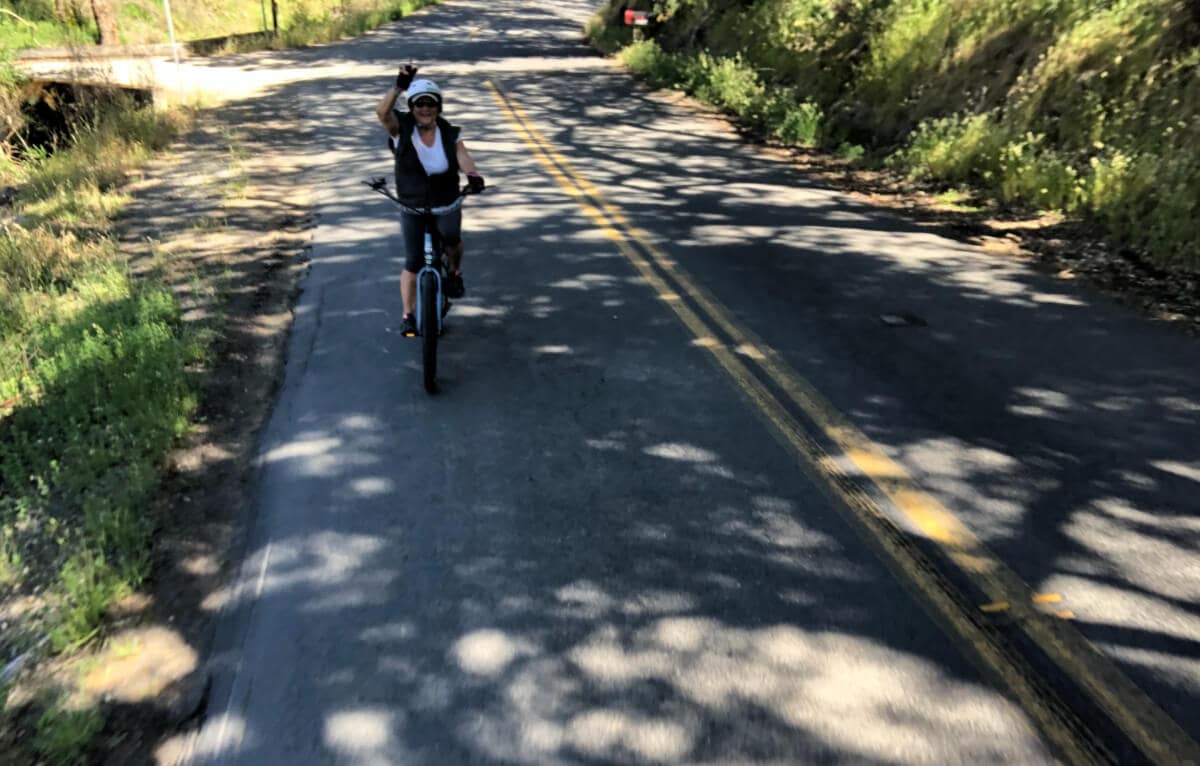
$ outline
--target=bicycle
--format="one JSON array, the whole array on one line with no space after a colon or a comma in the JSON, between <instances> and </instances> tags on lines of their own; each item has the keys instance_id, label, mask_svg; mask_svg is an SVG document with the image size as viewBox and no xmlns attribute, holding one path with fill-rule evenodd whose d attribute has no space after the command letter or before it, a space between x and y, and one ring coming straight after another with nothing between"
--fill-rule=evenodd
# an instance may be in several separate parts
<instances>
[{"instance_id":1,"label":"bicycle","mask_svg":"<svg viewBox=\"0 0 1200 766\"><path fill-rule=\"evenodd\" d=\"M438 341L443 329L443 319L450 306L442 290L445 268L442 257L444 246L441 235L435 224L433 209L428 206L424 209L412 208L401 201L388 189L386 179L381 177L362 182L376 192L388 197L405 212L422 218L425 230L424 249L425 264L417 274L417 294L416 317L417 331L422 340L423 384L428 394L438 393L437 378L437 351ZM462 188L457 198L448 207L459 204L467 195L475 193L469 185Z\"/></svg>"}]
</instances>

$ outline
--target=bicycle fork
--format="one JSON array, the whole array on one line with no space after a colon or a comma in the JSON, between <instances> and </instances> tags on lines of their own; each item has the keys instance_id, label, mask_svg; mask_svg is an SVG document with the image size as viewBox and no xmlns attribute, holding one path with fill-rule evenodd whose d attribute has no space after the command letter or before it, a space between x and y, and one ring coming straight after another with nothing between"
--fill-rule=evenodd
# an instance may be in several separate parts
<instances>
[{"instance_id":1,"label":"bicycle fork","mask_svg":"<svg viewBox=\"0 0 1200 766\"><path fill-rule=\"evenodd\" d=\"M426 329L423 327L425 314L423 310L424 292L421 288L426 272L432 273L435 277L437 286L436 297L436 302L439 309L436 313L438 325L436 331L440 336L442 329L442 313L441 308L443 304L442 283L442 277L438 269L433 267L434 257L433 239L430 233L426 232L424 236L424 254L425 266L417 273L417 293L416 316L418 333L423 335Z\"/></svg>"}]
</instances>

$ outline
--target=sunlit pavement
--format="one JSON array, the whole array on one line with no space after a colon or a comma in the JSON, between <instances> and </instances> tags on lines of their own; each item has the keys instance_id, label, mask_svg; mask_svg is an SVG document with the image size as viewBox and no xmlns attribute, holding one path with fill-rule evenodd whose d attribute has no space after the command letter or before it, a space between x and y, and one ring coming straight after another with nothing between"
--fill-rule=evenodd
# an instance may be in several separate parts
<instances>
[{"instance_id":1,"label":"sunlit pavement","mask_svg":"<svg viewBox=\"0 0 1200 766\"><path fill-rule=\"evenodd\" d=\"M1196 563L1200 360L1193 343L1061 288L1025 270L811 187L783 163L739 142L723 124L649 93L578 42L589 3L452 2L351 42L232 62L264 83L257 105L298 104L306 118L295 128L319 199L311 269L297 306L286 377L261 450L257 509L242 578L211 600L224 611L205 726L193 744L191 763L921 763L1050 762L1055 754L1026 712L980 671L775 436L771 426L588 211L547 168L493 96L492 82L572 165L791 368L806 379L1037 591L1057 595L1079 629L1195 735L1200 579ZM392 171L373 107L401 63L414 60L446 90L447 109L494 187L466 210L468 296L451 313L441 355L442 395L432 399L421 390L418 345L399 336L398 223L389 205L360 182ZM918 314L924 325L897 329L879 321L887 313Z\"/></svg>"}]
</instances>

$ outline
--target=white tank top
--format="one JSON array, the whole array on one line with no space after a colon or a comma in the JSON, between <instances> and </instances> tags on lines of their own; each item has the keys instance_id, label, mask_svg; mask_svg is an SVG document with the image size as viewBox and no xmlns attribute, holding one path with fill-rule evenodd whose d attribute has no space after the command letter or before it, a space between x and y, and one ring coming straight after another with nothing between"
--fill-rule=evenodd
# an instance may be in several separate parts
<instances>
[{"instance_id":1,"label":"white tank top","mask_svg":"<svg viewBox=\"0 0 1200 766\"><path fill-rule=\"evenodd\" d=\"M434 130L435 140L433 147L428 147L421 141L418 128L414 127L411 139L420 161L428 175L434 175L447 172L450 167L444 149L440 130Z\"/></svg>"}]
</instances>

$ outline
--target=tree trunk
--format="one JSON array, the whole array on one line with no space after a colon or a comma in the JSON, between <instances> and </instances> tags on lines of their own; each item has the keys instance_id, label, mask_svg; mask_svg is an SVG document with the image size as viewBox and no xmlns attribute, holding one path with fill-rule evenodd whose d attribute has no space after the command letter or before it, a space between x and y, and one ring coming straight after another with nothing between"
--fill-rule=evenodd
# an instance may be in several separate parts
<instances>
[{"instance_id":1,"label":"tree trunk","mask_svg":"<svg viewBox=\"0 0 1200 766\"><path fill-rule=\"evenodd\" d=\"M111 0L91 0L92 9L98 31L98 42L102 45L119 45L117 30L117 20Z\"/></svg>"},{"instance_id":2,"label":"tree trunk","mask_svg":"<svg viewBox=\"0 0 1200 766\"><path fill-rule=\"evenodd\" d=\"M54 12L56 19L65 24L78 27L84 25L85 21L85 17L80 4L82 0L54 0Z\"/></svg>"}]
</instances>

